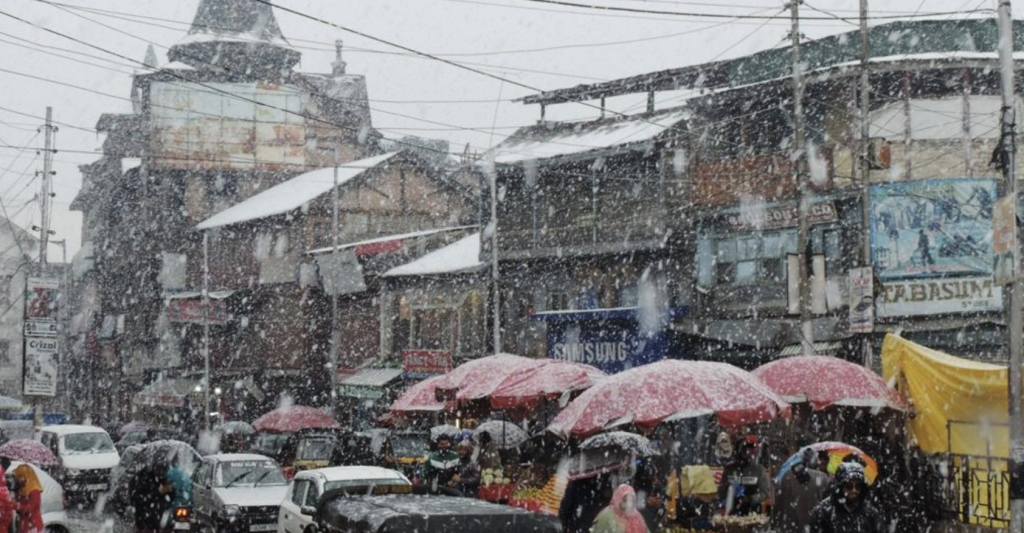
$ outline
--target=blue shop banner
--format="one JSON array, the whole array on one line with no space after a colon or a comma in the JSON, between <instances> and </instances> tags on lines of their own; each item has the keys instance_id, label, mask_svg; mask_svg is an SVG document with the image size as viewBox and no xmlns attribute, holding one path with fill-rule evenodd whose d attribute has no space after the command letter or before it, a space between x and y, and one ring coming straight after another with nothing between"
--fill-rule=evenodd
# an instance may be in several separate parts
<instances>
[{"instance_id":1,"label":"blue shop banner","mask_svg":"<svg viewBox=\"0 0 1024 533\"><path fill-rule=\"evenodd\" d=\"M903 182L871 186L871 233L873 265L878 276L884 280L955 276L990 276L992 272L992 219L993 205L996 198L996 181L992 179L952 179Z\"/></svg>"}]
</instances>

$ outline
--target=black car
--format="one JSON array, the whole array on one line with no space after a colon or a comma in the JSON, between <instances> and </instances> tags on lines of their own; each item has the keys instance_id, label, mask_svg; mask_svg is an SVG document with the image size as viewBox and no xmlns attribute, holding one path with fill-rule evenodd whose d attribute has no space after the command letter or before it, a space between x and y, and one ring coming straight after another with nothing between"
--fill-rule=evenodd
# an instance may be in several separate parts
<instances>
[{"instance_id":1,"label":"black car","mask_svg":"<svg viewBox=\"0 0 1024 533\"><path fill-rule=\"evenodd\" d=\"M557 518L503 505L494 504L474 499L427 493L427 486L391 486L372 486L361 490L352 487L326 492L319 501L316 517L317 531L321 533L402 533L416 531L434 531L448 533L560 533L561 527Z\"/></svg>"}]
</instances>

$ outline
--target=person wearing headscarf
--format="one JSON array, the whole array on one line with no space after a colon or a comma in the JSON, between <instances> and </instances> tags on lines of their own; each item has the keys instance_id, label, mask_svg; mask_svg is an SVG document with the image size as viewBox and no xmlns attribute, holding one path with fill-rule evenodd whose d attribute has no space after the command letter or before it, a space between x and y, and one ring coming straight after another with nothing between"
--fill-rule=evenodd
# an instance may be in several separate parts
<instances>
[{"instance_id":1,"label":"person wearing headscarf","mask_svg":"<svg viewBox=\"0 0 1024 533\"><path fill-rule=\"evenodd\" d=\"M805 533L810 523L811 512L827 493L830 481L829 476L818 469L820 463L818 456L812 449L807 448L803 451L800 461L784 474L780 482L776 485L771 519L776 531L783 533Z\"/></svg>"},{"instance_id":2,"label":"person wearing headscarf","mask_svg":"<svg viewBox=\"0 0 1024 533\"><path fill-rule=\"evenodd\" d=\"M599 513L591 529L592 533L649 533L643 517L637 509L636 502L636 495L633 488L623 483L614 492L610 504Z\"/></svg>"},{"instance_id":3,"label":"person wearing headscarf","mask_svg":"<svg viewBox=\"0 0 1024 533\"><path fill-rule=\"evenodd\" d=\"M6 471L10 466L10 460L6 458L0 458L0 532L7 532L10 525L13 520L15 509L15 502L7 486L6 479Z\"/></svg>"},{"instance_id":4,"label":"person wearing headscarf","mask_svg":"<svg viewBox=\"0 0 1024 533\"><path fill-rule=\"evenodd\" d=\"M41 505L42 486L33 468L26 464L21 464L13 470L16 488L16 509L19 522L18 533L44 533Z\"/></svg>"}]
</instances>

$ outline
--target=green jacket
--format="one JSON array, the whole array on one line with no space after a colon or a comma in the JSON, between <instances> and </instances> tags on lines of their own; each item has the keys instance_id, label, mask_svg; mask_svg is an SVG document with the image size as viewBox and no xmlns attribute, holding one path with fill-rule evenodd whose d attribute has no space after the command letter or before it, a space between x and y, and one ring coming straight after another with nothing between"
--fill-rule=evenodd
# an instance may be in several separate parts
<instances>
[{"instance_id":1,"label":"green jacket","mask_svg":"<svg viewBox=\"0 0 1024 533\"><path fill-rule=\"evenodd\" d=\"M444 451L438 450L429 454L426 461L423 466L423 483L438 487L446 486L451 479L458 470L460 461L460 457L456 451L450 449Z\"/></svg>"}]
</instances>

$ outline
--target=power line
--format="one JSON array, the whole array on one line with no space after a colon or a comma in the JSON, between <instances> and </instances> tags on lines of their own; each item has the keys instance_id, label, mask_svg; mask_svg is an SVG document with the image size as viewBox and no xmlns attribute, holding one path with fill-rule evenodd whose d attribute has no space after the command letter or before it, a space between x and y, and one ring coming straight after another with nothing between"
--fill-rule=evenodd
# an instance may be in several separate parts
<instances>
[{"instance_id":1,"label":"power line","mask_svg":"<svg viewBox=\"0 0 1024 533\"><path fill-rule=\"evenodd\" d=\"M54 120L53 123L62 126L87 132L92 133L101 133L94 129L83 127ZM7 112L18 115L42 120L45 118L39 116L1 106L0 109Z\"/></svg>"}]
</instances>

